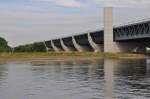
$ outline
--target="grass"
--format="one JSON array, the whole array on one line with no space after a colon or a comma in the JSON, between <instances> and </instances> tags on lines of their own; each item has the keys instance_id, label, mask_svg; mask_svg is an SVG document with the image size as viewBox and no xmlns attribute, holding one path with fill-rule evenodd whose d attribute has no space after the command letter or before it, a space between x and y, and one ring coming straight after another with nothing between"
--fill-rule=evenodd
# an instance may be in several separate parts
<instances>
[{"instance_id":1,"label":"grass","mask_svg":"<svg viewBox=\"0 0 150 99\"><path fill-rule=\"evenodd\" d=\"M145 55L141 54L137 54L121 53L109 53L95 52L97 53L91 52L32 52L34 53L28 52L23 52L21 53L0 53L0 60L10 60L17 59L15 60L22 59L43 59L52 58L50 59L57 58L55 59L60 58L64 59L69 58L93 58L95 57L100 58L104 58L119 59L136 59L145 58Z\"/></svg>"}]
</instances>

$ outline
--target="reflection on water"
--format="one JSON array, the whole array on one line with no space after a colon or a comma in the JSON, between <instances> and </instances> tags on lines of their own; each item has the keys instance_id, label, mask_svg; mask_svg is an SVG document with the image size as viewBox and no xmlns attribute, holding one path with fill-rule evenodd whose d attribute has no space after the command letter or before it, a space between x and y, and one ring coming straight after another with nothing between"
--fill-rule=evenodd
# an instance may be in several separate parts
<instances>
[{"instance_id":1,"label":"reflection on water","mask_svg":"<svg viewBox=\"0 0 150 99\"><path fill-rule=\"evenodd\" d=\"M6 77L8 73L8 69L6 68L8 68L6 63L4 62L0 62L0 84L3 84L5 80L4 80Z\"/></svg>"},{"instance_id":2,"label":"reflection on water","mask_svg":"<svg viewBox=\"0 0 150 99\"><path fill-rule=\"evenodd\" d=\"M105 96L110 98L113 99L114 99L114 70L115 62L112 60L104 60L104 69L105 75L104 73L105 83Z\"/></svg>"},{"instance_id":3,"label":"reflection on water","mask_svg":"<svg viewBox=\"0 0 150 99\"><path fill-rule=\"evenodd\" d=\"M149 99L150 97L150 60L116 60L104 59L106 60L98 59L91 60L64 60L46 60L26 62L21 61L19 62L12 62L0 63L0 99Z\"/></svg>"}]
</instances>

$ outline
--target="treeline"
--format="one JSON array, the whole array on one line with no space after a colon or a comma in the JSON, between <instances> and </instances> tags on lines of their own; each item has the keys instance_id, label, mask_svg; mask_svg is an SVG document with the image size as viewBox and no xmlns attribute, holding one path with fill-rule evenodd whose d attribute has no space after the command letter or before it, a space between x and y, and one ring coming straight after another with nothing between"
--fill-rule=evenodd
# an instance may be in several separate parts
<instances>
[{"instance_id":1,"label":"treeline","mask_svg":"<svg viewBox=\"0 0 150 99\"><path fill-rule=\"evenodd\" d=\"M18 46L13 48L13 51L16 52L46 52L46 48L43 42L35 42L37 43L23 45Z\"/></svg>"},{"instance_id":2,"label":"treeline","mask_svg":"<svg viewBox=\"0 0 150 99\"><path fill-rule=\"evenodd\" d=\"M9 44L8 43L4 38L0 37L0 52L10 52L11 51L11 47L7 45Z\"/></svg>"},{"instance_id":3,"label":"treeline","mask_svg":"<svg viewBox=\"0 0 150 99\"><path fill-rule=\"evenodd\" d=\"M0 52L46 52L46 48L43 42L36 42L32 44L21 45L13 48L12 49L9 45L8 47L8 43L4 38L0 37Z\"/></svg>"}]
</instances>

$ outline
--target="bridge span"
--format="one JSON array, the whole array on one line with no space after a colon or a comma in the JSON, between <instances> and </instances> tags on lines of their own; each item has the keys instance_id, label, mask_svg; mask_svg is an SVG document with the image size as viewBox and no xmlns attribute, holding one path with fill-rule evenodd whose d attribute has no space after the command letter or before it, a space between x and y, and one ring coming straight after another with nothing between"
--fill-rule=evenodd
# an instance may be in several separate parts
<instances>
[{"instance_id":1,"label":"bridge span","mask_svg":"<svg viewBox=\"0 0 150 99\"><path fill-rule=\"evenodd\" d=\"M104 8L104 29L93 31L87 33L83 33L78 35L74 35L57 39L53 39L48 41L45 41L45 43L49 50L53 50L57 52L62 51L70 52L71 51L77 51L81 52L85 51L102 52L114 52L112 53L121 52L140 52L145 53L147 47L150 47L150 20L141 20L143 21L133 23L115 26L113 26L113 11L111 7L108 7Z\"/></svg>"}]
</instances>

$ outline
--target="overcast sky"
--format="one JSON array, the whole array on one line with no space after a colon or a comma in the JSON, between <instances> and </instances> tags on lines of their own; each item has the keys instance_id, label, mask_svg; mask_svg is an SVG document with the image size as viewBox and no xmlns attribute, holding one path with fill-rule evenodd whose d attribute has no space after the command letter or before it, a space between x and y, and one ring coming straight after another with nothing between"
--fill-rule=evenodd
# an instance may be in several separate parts
<instances>
[{"instance_id":1,"label":"overcast sky","mask_svg":"<svg viewBox=\"0 0 150 99\"><path fill-rule=\"evenodd\" d=\"M5 37L9 43L10 46L16 46L22 44L30 43L36 41L42 41L69 35L90 31L101 29L103 26L103 8L107 6L111 6L114 7L114 24L121 24L137 20L146 19L150 18L150 0L0 0L0 35L1 37Z\"/></svg>"}]
</instances>

